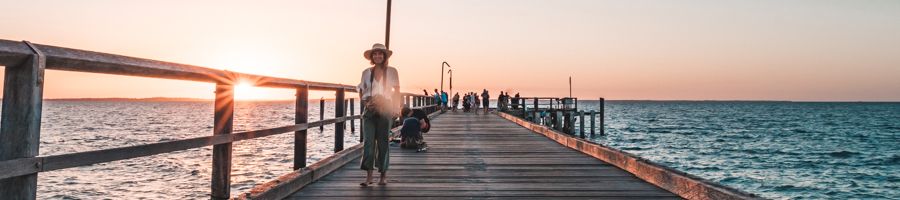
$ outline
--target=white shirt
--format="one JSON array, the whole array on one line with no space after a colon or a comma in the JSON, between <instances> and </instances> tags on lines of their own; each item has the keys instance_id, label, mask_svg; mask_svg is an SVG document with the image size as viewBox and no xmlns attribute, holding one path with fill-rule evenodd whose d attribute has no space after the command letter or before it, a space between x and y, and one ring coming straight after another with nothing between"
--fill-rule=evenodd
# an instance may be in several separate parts
<instances>
[{"instance_id":1,"label":"white shirt","mask_svg":"<svg viewBox=\"0 0 900 200\"><path fill-rule=\"evenodd\" d=\"M371 73L372 73L375 67L370 67L364 70L361 78L361 82L358 86L358 90L361 95L361 99L365 100L372 96L377 95L382 95L388 98L391 98L393 93L391 92L400 92L398 91L392 91L395 89L399 89L399 77L397 69L389 66L387 67L386 76L381 80L369 80L373 77ZM384 84L380 83L384 80Z\"/></svg>"}]
</instances>

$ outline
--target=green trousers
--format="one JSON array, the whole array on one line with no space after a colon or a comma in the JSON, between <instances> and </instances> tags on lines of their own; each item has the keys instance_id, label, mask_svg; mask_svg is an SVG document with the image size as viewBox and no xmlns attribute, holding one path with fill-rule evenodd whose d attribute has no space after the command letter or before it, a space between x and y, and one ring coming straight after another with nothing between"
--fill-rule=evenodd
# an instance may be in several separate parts
<instances>
[{"instance_id":1,"label":"green trousers","mask_svg":"<svg viewBox=\"0 0 900 200\"><path fill-rule=\"evenodd\" d=\"M389 165L389 131L391 127L391 120L387 117L379 115L374 112L365 112L363 115L362 124L363 154L361 164L361 169L366 170L373 170L373 167L378 168L380 172L387 172Z\"/></svg>"}]
</instances>

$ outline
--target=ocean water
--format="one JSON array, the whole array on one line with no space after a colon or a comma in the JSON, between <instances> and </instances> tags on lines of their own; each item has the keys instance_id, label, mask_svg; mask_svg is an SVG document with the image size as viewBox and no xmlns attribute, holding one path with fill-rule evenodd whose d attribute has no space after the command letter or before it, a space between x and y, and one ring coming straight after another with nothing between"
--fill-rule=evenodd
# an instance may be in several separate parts
<instances>
[{"instance_id":1,"label":"ocean water","mask_svg":"<svg viewBox=\"0 0 900 200\"><path fill-rule=\"evenodd\" d=\"M64 154L145 144L212 135L213 121L213 102L143 102L89 101L44 101L40 150L40 156ZM38 177L38 199L208 199L210 191L211 162L212 146L150 156L40 173ZM283 134L233 143L232 187L231 192L232 196L247 192L254 186L271 180L292 170L293 160L293 133ZM235 106L234 132L264 129L294 124L294 105L292 101L276 102L237 102ZM324 126L324 133L315 128L308 130L308 165L333 153L334 125ZM319 120L319 101L311 101L309 121ZM344 146L348 147L358 143L358 127L356 133L350 133L348 126ZM326 103L326 119L333 118L333 100Z\"/></svg>"},{"instance_id":2,"label":"ocean water","mask_svg":"<svg viewBox=\"0 0 900 200\"><path fill-rule=\"evenodd\" d=\"M591 138L596 142L612 146L703 178L772 199L900 199L900 107L900 103L826 103L746 102L607 101L607 135ZM46 156L144 144L212 135L213 106L211 102L107 102L85 101L44 101L40 155ZM189 150L48 172L39 173L38 199L208 199L211 163L211 146ZM254 186L291 171L293 153L293 134L284 134L234 143L232 181L232 195L246 192ZM235 132L285 126L293 123L294 106L292 101L276 102L238 102L235 107ZM309 164L332 154L333 144L333 126L325 126L324 133L315 128L309 130ZM581 100L578 105L584 110L597 109L598 102ZM345 148L358 142L358 133L346 133ZM318 120L318 102L310 103L310 121ZM326 118L333 118L333 101L326 104Z\"/></svg>"},{"instance_id":3,"label":"ocean water","mask_svg":"<svg viewBox=\"0 0 900 200\"><path fill-rule=\"evenodd\" d=\"M826 103L786 102L689 102L667 101L608 101L606 105L607 135L593 137L593 141L611 146L706 179L771 199L900 199L900 103ZM597 101L579 101L579 108L583 110L599 110Z\"/></svg>"}]
</instances>

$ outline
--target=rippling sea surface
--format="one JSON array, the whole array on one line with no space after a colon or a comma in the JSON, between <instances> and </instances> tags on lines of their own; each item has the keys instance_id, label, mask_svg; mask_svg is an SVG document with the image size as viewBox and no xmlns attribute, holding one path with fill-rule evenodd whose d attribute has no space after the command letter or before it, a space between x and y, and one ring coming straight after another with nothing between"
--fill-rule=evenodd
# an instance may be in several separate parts
<instances>
[{"instance_id":1,"label":"rippling sea surface","mask_svg":"<svg viewBox=\"0 0 900 200\"><path fill-rule=\"evenodd\" d=\"M607 136L596 136L593 140L709 180L773 199L897 199L900 194L900 103L712 102L644 101L611 101L606 104ZM211 102L148 102L44 101L40 154L44 156L129 146L212 135L213 106ZM208 199L211 169L211 146L151 156L40 173L38 187L38 199ZM292 171L293 133L285 134L238 142L233 147L232 196L245 192L254 186ZM277 127L294 124L294 102L238 102L235 107L235 132ZM309 130L308 164L333 154L333 125L325 127L324 135L317 127ZM318 120L318 100L310 104L310 121ZM597 109L597 101L582 101L578 103L582 110ZM358 132L346 134L346 148L358 142ZM333 101L326 104L326 118L333 118Z\"/></svg>"},{"instance_id":2,"label":"rippling sea surface","mask_svg":"<svg viewBox=\"0 0 900 200\"><path fill-rule=\"evenodd\" d=\"M212 135L213 121L213 102L136 102L114 101L45 101L43 108L40 151L41 156L64 154L145 144ZM208 199L210 191L211 160L212 146L150 156L40 173L38 177L38 199ZM266 182L291 171L293 163L293 133L286 133L262 138L242 141L234 143L231 192L233 196L249 191L253 186ZM272 128L294 124L294 103L290 101L276 102L237 102L235 106L234 132ZM334 130L332 125L324 127L324 135L317 127L308 131L308 163L312 163L332 154ZM319 120L319 101L311 101L309 121ZM351 133L347 130L345 148L358 143L358 133ZM333 118L333 101L326 103L326 119Z\"/></svg>"},{"instance_id":3,"label":"rippling sea surface","mask_svg":"<svg viewBox=\"0 0 900 200\"><path fill-rule=\"evenodd\" d=\"M607 101L607 136L595 136L593 140L709 180L773 199L900 199L900 103L829 103L807 102L689 102L667 101ZM579 101L581 110L598 110L598 101Z\"/></svg>"}]
</instances>

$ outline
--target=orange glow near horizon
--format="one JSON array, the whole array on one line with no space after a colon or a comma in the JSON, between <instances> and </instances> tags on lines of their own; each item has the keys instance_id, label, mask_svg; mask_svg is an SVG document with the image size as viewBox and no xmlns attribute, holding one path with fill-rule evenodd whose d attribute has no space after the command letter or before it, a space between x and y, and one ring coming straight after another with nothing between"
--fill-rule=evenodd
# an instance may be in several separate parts
<instances>
[{"instance_id":1,"label":"orange glow near horizon","mask_svg":"<svg viewBox=\"0 0 900 200\"><path fill-rule=\"evenodd\" d=\"M887 101L900 101L900 22L900 1L678 1L605 1L583 0L559 1L460 0L456 1L406 1L393 3L390 64L399 70L401 91L419 94L441 88L441 61L453 65L453 93L478 92L486 88L494 99L502 90L528 96L569 96L568 77L573 79L573 95L582 99L696 100ZM0 1L0 7L9 8L0 13L0 40L29 40L34 43L144 58L275 77L351 85L358 85L360 72L370 66L361 53L375 43L384 42L384 1L275 1L262 3L233 1L83 1ZM181 97L211 99L215 84L195 82L47 70L44 98L107 98ZM251 82L237 86L238 100L287 100L295 98L293 90L250 86ZM333 92L311 91L310 99L334 98ZM43 15L34 15L29 8L41 8ZM445 76L443 89L448 90L449 77Z\"/></svg>"}]
</instances>

